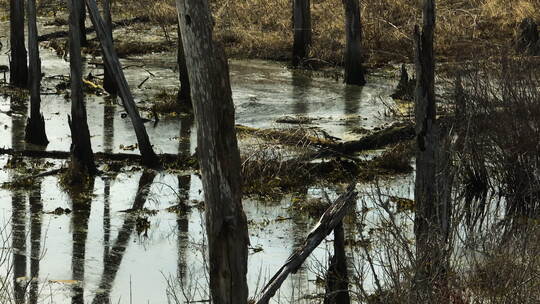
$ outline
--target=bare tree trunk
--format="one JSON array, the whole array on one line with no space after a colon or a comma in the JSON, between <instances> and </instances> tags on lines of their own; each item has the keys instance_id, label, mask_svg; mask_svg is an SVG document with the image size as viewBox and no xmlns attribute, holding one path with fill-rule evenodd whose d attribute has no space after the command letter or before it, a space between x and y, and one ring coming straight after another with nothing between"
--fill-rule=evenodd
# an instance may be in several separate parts
<instances>
[{"instance_id":1,"label":"bare tree trunk","mask_svg":"<svg viewBox=\"0 0 540 304\"><path fill-rule=\"evenodd\" d=\"M101 17L95 0L86 0L90 16L98 37L100 41L106 66L114 79L118 87L119 94L122 100L124 107L128 113L132 122L137 139L142 158L142 163L149 167L159 167L159 160L152 147L145 127L136 106L128 84L126 80L119 60L113 45L112 38L107 31L103 20Z\"/></svg>"},{"instance_id":2,"label":"bare tree trunk","mask_svg":"<svg viewBox=\"0 0 540 304\"><path fill-rule=\"evenodd\" d=\"M246 217L243 211L241 200L240 158L235 131L234 108L230 86L228 64L222 48L212 40L212 18L207 0L176 0L179 20L190 84L195 117L197 122L198 155L202 176L205 199L210 271L210 288L212 301L217 304L228 303L247 304L248 290L246 278L247 270L247 257L249 240Z\"/></svg>"},{"instance_id":3,"label":"bare tree trunk","mask_svg":"<svg viewBox=\"0 0 540 304\"><path fill-rule=\"evenodd\" d=\"M412 290L412 303L439 303L440 290L444 288L446 274L445 249L448 234L449 218L449 200L447 194L450 193L438 188L441 181L439 177L440 165L438 161L441 155L439 137L439 130L436 118L436 106L434 88L434 75L435 67L433 47L433 40L435 25L435 0L424 0L423 9L423 24L421 32L417 25L414 32L415 44L415 59L417 82L415 96L416 133L417 137L415 196L416 206L415 225L416 249L416 270Z\"/></svg>"},{"instance_id":4,"label":"bare tree trunk","mask_svg":"<svg viewBox=\"0 0 540 304\"><path fill-rule=\"evenodd\" d=\"M104 88L110 95L115 96L118 94L118 89L113 76L111 74L107 65L104 65ZM114 46L114 43L112 25L112 18L111 13L110 0L103 0L103 12L106 30L109 34L112 42Z\"/></svg>"},{"instance_id":5,"label":"bare tree trunk","mask_svg":"<svg viewBox=\"0 0 540 304\"><path fill-rule=\"evenodd\" d=\"M29 66L29 76L31 100L31 106L30 117L27 122L26 129L25 139L27 142L39 145L48 145L48 140L45 131L45 125L44 118L40 111L40 92L41 70L41 63L39 53L36 12L36 4L35 0L27 0L28 30Z\"/></svg>"},{"instance_id":6,"label":"bare tree trunk","mask_svg":"<svg viewBox=\"0 0 540 304\"><path fill-rule=\"evenodd\" d=\"M73 182L78 182L78 178L82 175L87 174L94 174L96 170L91 144L84 98L82 87L82 61L80 45L80 26L79 17L80 7L82 4L81 0L69 0L70 9L69 24L70 66L71 106L71 118L69 118L69 124L72 136L72 142L71 149L72 157L71 170Z\"/></svg>"},{"instance_id":7,"label":"bare tree trunk","mask_svg":"<svg viewBox=\"0 0 540 304\"><path fill-rule=\"evenodd\" d=\"M181 108L193 109L191 99L190 88L188 72L186 62L182 40L179 24L177 28L178 32L177 60L179 75L180 85L180 89L177 96L177 101Z\"/></svg>"},{"instance_id":8,"label":"bare tree trunk","mask_svg":"<svg viewBox=\"0 0 540 304\"><path fill-rule=\"evenodd\" d=\"M294 31L293 54L292 62L293 66L299 65L309 54L309 49L311 42L311 23L310 4L310 0L293 0L293 25Z\"/></svg>"},{"instance_id":9,"label":"bare tree trunk","mask_svg":"<svg viewBox=\"0 0 540 304\"><path fill-rule=\"evenodd\" d=\"M81 5L79 11L79 21L80 39L80 43L81 47L85 47L88 46L87 36L85 24L86 16L86 9L85 5Z\"/></svg>"},{"instance_id":10,"label":"bare tree trunk","mask_svg":"<svg viewBox=\"0 0 540 304\"><path fill-rule=\"evenodd\" d=\"M362 32L359 0L342 0L344 5L345 13L345 25L346 41L345 62L344 64L345 68L344 81L346 84L357 85L363 85L366 83L364 75L364 70L362 64L362 54L361 50Z\"/></svg>"},{"instance_id":11,"label":"bare tree trunk","mask_svg":"<svg viewBox=\"0 0 540 304\"><path fill-rule=\"evenodd\" d=\"M24 0L10 0L10 44L11 50L10 73L10 83L16 87L27 88L28 80L27 54L24 42Z\"/></svg>"},{"instance_id":12,"label":"bare tree trunk","mask_svg":"<svg viewBox=\"0 0 540 304\"><path fill-rule=\"evenodd\" d=\"M348 275L345 248L345 241L344 236L343 223L341 222L334 228L334 254L331 258L326 280L326 296L325 294L324 304L350 304L350 299L348 287Z\"/></svg>"}]
</instances>

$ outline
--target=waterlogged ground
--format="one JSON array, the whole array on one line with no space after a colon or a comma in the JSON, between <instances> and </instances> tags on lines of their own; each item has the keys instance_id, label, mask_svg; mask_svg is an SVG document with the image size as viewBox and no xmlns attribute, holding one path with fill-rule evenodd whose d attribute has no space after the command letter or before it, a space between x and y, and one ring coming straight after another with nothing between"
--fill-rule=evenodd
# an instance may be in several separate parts
<instances>
[{"instance_id":1,"label":"waterlogged ground","mask_svg":"<svg viewBox=\"0 0 540 304\"><path fill-rule=\"evenodd\" d=\"M208 301L207 274L205 267L204 211L201 207L203 196L200 178L197 172L178 172L174 173L143 171L139 166L130 166L117 173L99 176L84 189L75 193L62 188L56 175L41 178L21 190L0 189L0 273L2 302L19 302L24 297L31 303L158 303L196 301ZM351 131L359 126L371 129L391 122L391 118L384 115L391 100L389 95L395 83L382 77L372 77L364 88L351 88L331 79L305 76L305 73L292 71L280 64L261 61L233 61L229 63L237 123L257 128L292 127L275 121L284 116L304 115L314 119L310 127L319 127L331 135L345 140L359 137ZM251 241L248 280L252 296L300 244L317 220L289 210L296 196L318 199L326 191L332 200L344 190L345 184L327 188L312 187L305 193L291 194L279 199L264 198L244 198L243 205L248 218ZM41 49L44 83L42 103L49 143L47 150L68 151L71 143L67 117L70 111L70 101L57 94L55 87L69 71L67 62L48 49ZM130 120L123 115L124 111L117 103L101 96L88 95L86 101L93 151L138 153L137 149L125 149L136 143ZM173 54L153 54L123 60L126 75L139 105L145 105L159 90L178 87ZM326 266L332 243L324 241L297 274L288 279L274 300L281 303L302 302L306 294L313 296L325 292L319 278ZM195 151L196 136L192 119L181 116L166 116L156 125L147 123L147 131L157 153L191 154ZM24 128L28 112L27 101L0 97L0 147L19 149L38 149L24 143ZM63 167L65 160L38 160L22 159L14 161L7 156L0 156L0 183L15 181L26 173L12 168L33 166L51 169ZM361 193L355 214L367 214L366 222L376 222L378 217L372 197L372 185L359 186ZM386 182L381 186L403 197L412 197L410 177L399 177ZM361 227L353 219L346 224L347 240L358 241ZM87 58L85 74L99 75L102 71ZM347 252L353 260L360 249L350 245ZM181 202L192 207L188 210L170 209ZM145 207L145 212L130 213L125 210ZM356 265L350 269L359 273L367 265ZM0 64L8 64L7 55L1 53ZM365 283L368 289L373 282L369 275ZM408 222L407 212L397 216Z\"/></svg>"}]
</instances>

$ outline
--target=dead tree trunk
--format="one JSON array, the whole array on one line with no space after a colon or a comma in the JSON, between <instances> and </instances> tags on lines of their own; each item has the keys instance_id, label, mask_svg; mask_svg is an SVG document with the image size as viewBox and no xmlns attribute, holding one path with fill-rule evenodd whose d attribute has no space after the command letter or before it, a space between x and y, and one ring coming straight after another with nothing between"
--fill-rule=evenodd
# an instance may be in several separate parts
<instances>
[{"instance_id":1,"label":"dead tree trunk","mask_svg":"<svg viewBox=\"0 0 540 304\"><path fill-rule=\"evenodd\" d=\"M26 88L28 83L27 51L26 50L24 40L24 1L20 0L10 0L10 45L11 49L10 72L10 83L17 87Z\"/></svg>"},{"instance_id":2,"label":"dead tree trunk","mask_svg":"<svg viewBox=\"0 0 540 304\"><path fill-rule=\"evenodd\" d=\"M212 20L208 0L176 0L179 20L190 84L195 117L197 122L198 155L202 176L205 199L210 271L210 292L213 303L247 303L248 289L246 277L247 271L247 257L249 240L246 217L242 209L241 195L240 159L235 130L234 107L229 79L228 65L222 47L214 42L212 36Z\"/></svg>"},{"instance_id":3,"label":"dead tree trunk","mask_svg":"<svg viewBox=\"0 0 540 304\"><path fill-rule=\"evenodd\" d=\"M179 24L177 28L178 32L177 60L179 75L180 85L180 89L177 96L177 101L180 107L186 109L192 109L192 104L191 99L189 79L184 51L180 29Z\"/></svg>"},{"instance_id":4,"label":"dead tree trunk","mask_svg":"<svg viewBox=\"0 0 540 304\"><path fill-rule=\"evenodd\" d=\"M27 0L28 30L29 66L29 76L31 100L31 105L30 118L28 119L25 131L25 140L30 143L40 145L48 145L48 140L45 131L45 125L44 118L40 111L40 105L41 101L40 97L41 63L39 54L36 13L36 0Z\"/></svg>"},{"instance_id":5,"label":"dead tree trunk","mask_svg":"<svg viewBox=\"0 0 540 304\"><path fill-rule=\"evenodd\" d=\"M293 54L292 62L293 66L298 66L309 54L309 49L311 42L311 23L310 4L310 0L293 0L293 25L294 31Z\"/></svg>"},{"instance_id":6,"label":"dead tree trunk","mask_svg":"<svg viewBox=\"0 0 540 304\"><path fill-rule=\"evenodd\" d=\"M104 88L110 95L115 96L118 94L118 89L113 77L108 69L107 65L104 65ZM103 14L105 23L105 27L111 38L112 43L114 44L113 34L112 27L112 18L111 13L110 0L103 0Z\"/></svg>"},{"instance_id":7,"label":"dead tree trunk","mask_svg":"<svg viewBox=\"0 0 540 304\"><path fill-rule=\"evenodd\" d=\"M345 61L344 65L345 69L344 78L344 83L352 85L363 85L366 83L364 75L364 70L362 64L362 54L361 50L362 32L359 0L342 0L344 5L345 13L345 24L346 42Z\"/></svg>"},{"instance_id":8,"label":"dead tree trunk","mask_svg":"<svg viewBox=\"0 0 540 304\"><path fill-rule=\"evenodd\" d=\"M433 40L435 25L435 0L424 0L423 9L423 24L421 32L417 25L414 32L415 44L415 61L417 80L415 96L416 134L417 140L416 163L415 197L416 205L415 223L416 251L416 270L412 290L413 303L440 303L437 292L441 290L445 282L446 267L445 258L445 247L448 229L448 201L437 184L440 166L437 161L439 152L439 132L436 117L436 106L434 88L434 75L435 67L433 47Z\"/></svg>"},{"instance_id":9,"label":"dead tree trunk","mask_svg":"<svg viewBox=\"0 0 540 304\"><path fill-rule=\"evenodd\" d=\"M345 250L345 241L344 236L343 223L341 222L334 228L334 254L331 258L326 280L326 296L325 294L324 304L350 304L350 299L348 287L348 275Z\"/></svg>"},{"instance_id":10,"label":"dead tree trunk","mask_svg":"<svg viewBox=\"0 0 540 304\"><path fill-rule=\"evenodd\" d=\"M86 17L86 8L84 4L80 6L79 13L79 21L80 39L80 43L82 47L84 47L88 46L87 36L85 23Z\"/></svg>"},{"instance_id":11,"label":"dead tree trunk","mask_svg":"<svg viewBox=\"0 0 540 304\"><path fill-rule=\"evenodd\" d=\"M124 106L132 122L137 139L142 158L142 163L149 167L159 167L159 161L150 143L146 130L136 106L128 84L126 80L119 60L113 46L112 38L107 31L103 20L101 17L95 0L86 0L91 19L102 47L104 60L106 65L118 86L118 90Z\"/></svg>"},{"instance_id":12,"label":"dead tree trunk","mask_svg":"<svg viewBox=\"0 0 540 304\"><path fill-rule=\"evenodd\" d=\"M69 124L71 131L72 138L71 153L71 175L74 182L78 182L81 175L88 174L94 174L96 170L91 144L84 98L82 87L82 60L80 44L80 24L79 20L80 16L80 7L82 4L82 0L69 0L70 9L69 24L70 66L71 106L71 117L69 117Z\"/></svg>"}]
</instances>

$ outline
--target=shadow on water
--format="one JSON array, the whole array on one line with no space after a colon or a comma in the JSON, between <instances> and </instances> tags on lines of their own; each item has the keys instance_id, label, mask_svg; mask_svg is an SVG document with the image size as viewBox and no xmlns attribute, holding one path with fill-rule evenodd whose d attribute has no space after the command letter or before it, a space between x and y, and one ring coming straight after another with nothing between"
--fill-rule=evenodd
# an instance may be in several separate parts
<instances>
[{"instance_id":1,"label":"shadow on water","mask_svg":"<svg viewBox=\"0 0 540 304\"><path fill-rule=\"evenodd\" d=\"M306 115L309 110L309 96L310 98L309 89L312 84L312 79L300 71L292 70L291 72L291 76L292 94L291 98L294 104L292 110L293 114L300 115Z\"/></svg>"},{"instance_id":2,"label":"shadow on water","mask_svg":"<svg viewBox=\"0 0 540 304\"><path fill-rule=\"evenodd\" d=\"M124 221L119 231L116 239L108 254L104 256L104 267L97 293L92 303L95 304L106 304L110 303L110 294L117 274L123 259L127 246L135 228L137 219L134 215L126 212ZM150 187L156 175L155 171L145 171L140 178L137 193L132 206L131 211L141 210L146 202Z\"/></svg>"},{"instance_id":3,"label":"shadow on water","mask_svg":"<svg viewBox=\"0 0 540 304\"><path fill-rule=\"evenodd\" d=\"M186 281L187 267L187 262L189 227L189 223L188 214L181 212L177 212L178 240L177 238L178 246L178 265L177 274L178 278L181 283ZM180 141L178 149L178 154L184 156L189 156L191 149L191 132L193 125L193 116L188 116L181 119L180 124ZM191 183L191 174L187 174L183 175L178 175L178 206L187 206L189 199L189 194Z\"/></svg>"},{"instance_id":4,"label":"shadow on water","mask_svg":"<svg viewBox=\"0 0 540 304\"><path fill-rule=\"evenodd\" d=\"M26 199L24 194L19 192L14 192L12 196L12 230L13 266L13 277L14 295L15 303L25 303L26 284L25 282L26 272L26 265L27 261L26 256Z\"/></svg>"},{"instance_id":5,"label":"shadow on water","mask_svg":"<svg viewBox=\"0 0 540 304\"><path fill-rule=\"evenodd\" d=\"M76 282L73 286L72 291L72 304L84 304L84 290L85 268L86 245L88 233L88 224L91 211L92 195L94 188L94 179L92 178L80 193L71 194L72 210L73 210L71 219L72 233L72 279Z\"/></svg>"},{"instance_id":6,"label":"shadow on water","mask_svg":"<svg viewBox=\"0 0 540 304\"><path fill-rule=\"evenodd\" d=\"M32 186L29 199L30 207L30 225L31 253L30 271L31 279L29 294L29 303L34 304L38 303L39 276L41 252L41 242L42 220L43 204L41 198L41 181L36 181Z\"/></svg>"},{"instance_id":7,"label":"shadow on water","mask_svg":"<svg viewBox=\"0 0 540 304\"><path fill-rule=\"evenodd\" d=\"M112 153L114 148L114 119L116 108L115 101L116 103L116 98L109 98L111 97L105 99L104 105L103 124L103 151L108 153Z\"/></svg>"}]
</instances>

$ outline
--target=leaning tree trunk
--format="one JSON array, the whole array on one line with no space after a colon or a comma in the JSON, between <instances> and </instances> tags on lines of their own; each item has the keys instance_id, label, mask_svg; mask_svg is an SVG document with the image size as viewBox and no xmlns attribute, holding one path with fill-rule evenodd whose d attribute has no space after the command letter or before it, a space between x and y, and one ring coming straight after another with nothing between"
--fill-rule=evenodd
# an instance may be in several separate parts
<instances>
[{"instance_id":1,"label":"leaning tree trunk","mask_svg":"<svg viewBox=\"0 0 540 304\"><path fill-rule=\"evenodd\" d=\"M310 4L310 0L293 0L293 25L294 31L293 54L292 62L293 66L297 66L307 57L309 53L309 49L311 42L311 23Z\"/></svg>"},{"instance_id":2,"label":"leaning tree trunk","mask_svg":"<svg viewBox=\"0 0 540 304\"><path fill-rule=\"evenodd\" d=\"M442 289L445 282L445 247L448 226L447 201L440 195L437 183L439 143L438 128L436 120L436 106L434 88L434 72L435 68L433 46L433 40L435 25L435 0L424 0L423 9L423 24L421 32L417 25L414 32L415 44L415 59L417 82L415 96L416 133L417 139L416 164L415 197L416 204L415 225L416 249L416 271L412 291L413 303L439 303L439 299L435 292Z\"/></svg>"},{"instance_id":3,"label":"leaning tree trunk","mask_svg":"<svg viewBox=\"0 0 540 304\"><path fill-rule=\"evenodd\" d=\"M159 167L159 160L152 147L145 127L140 116L124 74L119 60L113 45L112 38L107 31L104 22L99 13L99 9L95 0L86 0L87 5L91 19L102 47L104 62L114 79L118 87L118 91L123 103L124 107L128 113L132 122L137 139L142 158L142 163L149 167Z\"/></svg>"},{"instance_id":4,"label":"leaning tree trunk","mask_svg":"<svg viewBox=\"0 0 540 304\"><path fill-rule=\"evenodd\" d=\"M192 109L192 104L191 99L189 79L186 62L183 44L179 24L177 28L178 32L177 60L179 75L180 85L180 89L177 95L177 102L181 108Z\"/></svg>"},{"instance_id":5,"label":"leaning tree trunk","mask_svg":"<svg viewBox=\"0 0 540 304\"><path fill-rule=\"evenodd\" d=\"M36 19L36 0L27 0L28 30L29 66L29 76L31 100L31 106L30 117L27 122L26 129L25 139L27 142L39 145L45 145L49 143L45 132L45 125L44 118L40 111L40 92L41 70L41 62L39 56L38 37Z\"/></svg>"},{"instance_id":6,"label":"leaning tree trunk","mask_svg":"<svg viewBox=\"0 0 540 304\"><path fill-rule=\"evenodd\" d=\"M177 0L178 15L191 89L191 93L197 125L198 153L204 189L206 212L206 224L208 239L210 274L210 288L212 301L217 304L228 303L247 303L248 289L246 278L247 268L247 257L249 240L246 217L242 209L240 175L240 159L234 125L234 107L230 85L228 66L223 49L212 40L212 20L208 0Z\"/></svg>"},{"instance_id":7,"label":"leaning tree trunk","mask_svg":"<svg viewBox=\"0 0 540 304\"><path fill-rule=\"evenodd\" d=\"M356 85L364 85L366 82L364 76L364 70L362 64L362 55L361 48L362 34L360 10L359 0L342 0L344 5L345 13L345 25L346 41L344 82L347 84Z\"/></svg>"},{"instance_id":8,"label":"leaning tree trunk","mask_svg":"<svg viewBox=\"0 0 540 304\"><path fill-rule=\"evenodd\" d=\"M111 74L107 65L104 65L104 88L110 95L115 96L118 94L118 89L113 76ZM114 43L112 27L112 18L111 13L110 0L103 0L103 12L105 24L105 28L111 38L111 41Z\"/></svg>"},{"instance_id":9,"label":"leaning tree trunk","mask_svg":"<svg viewBox=\"0 0 540 304\"><path fill-rule=\"evenodd\" d=\"M10 0L10 44L11 50L10 73L10 83L15 86L26 89L28 80L27 54L24 42L24 0Z\"/></svg>"},{"instance_id":10,"label":"leaning tree trunk","mask_svg":"<svg viewBox=\"0 0 540 304\"><path fill-rule=\"evenodd\" d=\"M94 174L96 171L91 144L84 98L82 87L82 62L80 40L80 15L79 13L82 0L68 0L70 6L69 27L70 63L71 106L71 118L69 118L69 125L71 130L72 140L71 150L72 156L71 170L73 182L79 182L76 180L86 174Z\"/></svg>"}]
</instances>

